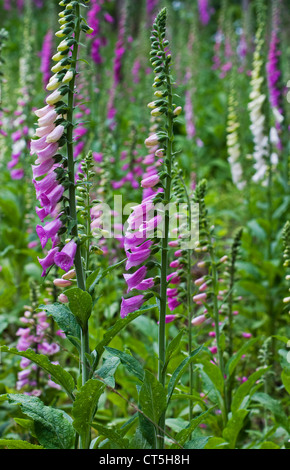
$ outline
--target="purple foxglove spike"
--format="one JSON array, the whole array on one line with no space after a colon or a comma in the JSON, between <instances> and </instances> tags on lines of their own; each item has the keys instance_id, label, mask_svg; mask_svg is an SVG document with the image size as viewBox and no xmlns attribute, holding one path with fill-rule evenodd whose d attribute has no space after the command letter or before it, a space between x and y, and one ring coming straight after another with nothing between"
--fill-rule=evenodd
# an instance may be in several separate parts
<instances>
[{"instance_id":1,"label":"purple foxglove spike","mask_svg":"<svg viewBox=\"0 0 290 470\"><path fill-rule=\"evenodd\" d=\"M128 315L128 314L137 310L143 305L144 301L144 296L142 295L136 295L138 296L131 297L127 299L122 298L120 315L122 319Z\"/></svg>"},{"instance_id":2,"label":"purple foxglove spike","mask_svg":"<svg viewBox=\"0 0 290 470\"><path fill-rule=\"evenodd\" d=\"M48 222L43 228L41 225L37 225L36 230L38 236L40 240L43 249L46 245L49 239L55 236L62 226L63 225L59 218L57 219L50 222Z\"/></svg>"},{"instance_id":3,"label":"purple foxglove spike","mask_svg":"<svg viewBox=\"0 0 290 470\"><path fill-rule=\"evenodd\" d=\"M147 268L144 266L143 266L140 268L132 274L123 274L123 276L128 286L128 288L127 292L128 292L133 289L144 280L145 277L147 272Z\"/></svg>"},{"instance_id":4,"label":"purple foxglove spike","mask_svg":"<svg viewBox=\"0 0 290 470\"><path fill-rule=\"evenodd\" d=\"M77 244L73 241L75 240L72 240L68 243L67 243L61 251L55 255L55 264L61 268L63 270L67 272L70 270L74 263L75 253L76 255Z\"/></svg>"},{"instance_id":5,"label":"purple foxglove spike","mask_svg":"<svg viewBox=\"0 0 290 470\"><path fill-rule=\"evenodd\" d=\"M54 258L55 254L59 251L59 248L54 248L50 250L45 258L41 259L38 256L38 260L43 269L42 276L43 278L46 274L46 270L51 267L54 263Z\"/></svg>"}]
</instances>

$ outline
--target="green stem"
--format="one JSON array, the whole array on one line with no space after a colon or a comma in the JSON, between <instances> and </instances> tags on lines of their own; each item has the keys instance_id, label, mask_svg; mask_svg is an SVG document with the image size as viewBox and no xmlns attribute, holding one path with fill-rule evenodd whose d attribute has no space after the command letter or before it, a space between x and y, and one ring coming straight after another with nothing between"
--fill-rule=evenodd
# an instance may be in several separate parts
<instances>
[{"instance_id":1,"label":"green stem","mask_svg":"<svg viewBox=\"0 0 290 470\"><path fill-rule=\"evenodd\" d=\"M192 312L193 308L192 295L191 282L192 284L191 267L191 251L189 248L187 251L187 297L188 319L188 352L190 356L192 349ZM180 177L185 192L188 209L188 226L189 232L191 235L192 229L191 204L187 189L184 181L182 177ZM193 375L193 367L191 362L189 368L189 393L190 397L192 397L194 376ZM192 408L192 398L189 398L189 420L191 421L193 417Z\"/></svg>"},{"instance_id":2,"label":"green stem","mask_svg":"<svg viewBox=\"0 0 290 470\"><path fill-rule=\"evenodd\" d=\"M158 336L159 354L158 373L158 379L162 386L165 387L165 372L164 368L166 352L166 335L165 335L167 299L167 283L168 261L168 249L169 227L169 210L168 207L165 211L164 231L162 240L161 263L160 307L160 309ZM173 141L173 126L172 105L172 91L168 64L166 68L168 99L168 134L166 155L167 165L167 173L165 190L164 195L164 199L165 205L169 204L171 195L171 180ZM164 449L164 443L165 417L165 411L160 418L159 425L163 431L160 431L157 441L157 449Z\"/></svg>"},{"instance_id":3,"label":"green stem","mask_svg":"<svg viewBox=\"0 0 290 470\"><path fill-rule=\"evenodd\" d=\"M213 308L215 328L217 346L219 365L223 379L224 385L224 392L223 396L224 406L222 411L223 417L224 425L226 425L228 418L227 412L228 408L227 401L227 395L225 379L225 370L224 366L223 353L220 344L219 318L218 295L218 274L216 262L214 254L214 250L211 246L209 250L211 259L212 273L213 298ZM209 244L211 243L210 236L209 238Z\"/></svg>"},{"instance_id":4,"label":"green stem","mask_svg":"<svg viewBox=\"0 0 290 470\"><path fill-rule=\"evenodd\" d=\"M67 120L69 124L67 131L67 153L68 159L69 191L69 198L70 216L74 222L74 225L71 232L72 236L78 239L78 235L76 201L75 170L75 165L73 153L73 122L74 100L74 93L76 73L75 74L69 85ZM89 341L88 324L85 329L81 334L81 349L80 360L82 372L82 384L84 385L87 381L89 377L89 370L87 366L87 360L85 354L89 352ZM78 49L81 27L80 8L78 3L75 8L76 17L75 34L75 40L76 42L73 48L71 66L73 70L76 70ZM80 245L78 244L74 261L76 273L77 284L80 289L85 290L85 274L83 268ZM80 445L81 449L88 448L90 439L90 427L88 426L87 438L86 438L84 443L81 439Z\"/></svg>"}]
</instances>

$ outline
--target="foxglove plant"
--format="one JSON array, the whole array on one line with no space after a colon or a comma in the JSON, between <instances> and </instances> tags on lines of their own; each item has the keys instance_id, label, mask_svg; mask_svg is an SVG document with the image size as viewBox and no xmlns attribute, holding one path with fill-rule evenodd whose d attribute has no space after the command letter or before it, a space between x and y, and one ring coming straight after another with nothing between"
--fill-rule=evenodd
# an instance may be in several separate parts
<instances>
[{"instance_id":1,"label":"foxglove plant","mask_svg":"<svg viewBox=\"0 0 290 470\"><path fill-rule=\"evenodd\" d=\"M46 34L44 38L41 53L41 65L40 69L43 76L43 83L45 89L47 86L51 76L51 71L50 73L51 65L51 59L53 51L53 33L50 29Z\"/></svg>"},{"instance_id":2,"label":"foxglove plant","mask_svg":"<svg viewBox=\"0 0 290 470\"><path fill-rule=\"evenodd\" d=\"M207 0L198 0L198 7L200 20L203 26L207 25L209 23L210 19L209 1Z\"/></svg>"},{"instance_id":3,"label":"foxglove plant","mask_svg":"<svg viewBox=\"0 0 290 470\"><path fill-rule=\"evenodd\" d=\"M114 119L116 114L115 101L117 88L120 83L122 79L122 69L123 57L126 51L126 47L125 43L126 37L126 27L125 29L127 15L126 4L122 7L120 19L118 27L118 36L115 48L113 66L113 81L112 86L109 93L109 98L107 112L107 118L109 122L109 126L112 131L115 128L116 124Z\"/></svg>"},{"instance_id":4,"label":"foxglove plant","mask_svg":"<svg viewBox=\"0 0 290 470\"><path fill-rule=\"evenodd\" d=\"M225 367L223 353L223 347L221 343L221 334L224 324L220 322L219 313L220 308L219 304L219 300L223 300L219 291L219 272L220 268L229 258L225 255L218 259L216 253L216 249L213 237L213 233L214 227L209 225L207 209L205 203L205 197L207 186L207 182L203 179L197 186L194 195L194 199L195 203L199 204L200 236L198 251L206 251L207 255L207 259L202 261L197 264L198 267L207 267L209 271L205 278L200 279L195 285L200 284L200 293L193 296L193 301L198 304L202 304L206 309L206 313L212 317L214 322L214 336L216 345L210 348L212 355L217 354L218 358L218 364L223 380L223 405L222 414L225 425L228 419L228 413L227 396L225 376Z\"/></svg>"},{"instance_id":5,"label":"foxglove plant","mask_svg":"<svg viewBox=\"0 0 290 470\"><path fill-rule=\"evenodd\" d=\"M8 37L8 33L7 32L3 27L0 31L0 135L6 137L7 135L6 131L3 128L3 118L4 112L2 108L2 85L4 81L3 64L4 66L5 61L2 56L2 51L6 41L7 41Z\"/></svg>"},{"instance_id":6,"label":"foxglove plant","mask_svg":"<svg viewBox=\"0 0 290 470\"><path fill-rule=\"evenodd\" d=\"M288 221L287 221L283 229L282 238L283 236L283 248L284 254L283 252L284 261L283 265L289 272L290 262L290 222ZM286 309L290 302L290 297L288 294L287 296L283 298L283 302L286 306ZM290 279L290 275L288 271L286 274L286 282L287 280L289 286L290 282L289 284ZM290 286L287 291L290 292ZM290 314L290 311L287 312Z\"/></svg>"},{"instance_id":7,"label":"foxglove plant","mask_svg":"<svg viewBox=\"0 0 290 470\"><path fill-rule=\"evenodd\" d=\"M255 161L254 167L255 173L252 180L256 182L264 180L268 168L269 152L269 141L265 127L265 120L264 105L266 98L266 96L263 90L263 84L265 80L262 72L264 63L263 57L264 37L264 21L260 14L260 19L258 29L256 35L256 46L253 58L253 67L250 85L251 87L250 100L248 104L248 108L250 113L250 117L251 123L250 128L252 132L254 143L254 148L253 157Z\"/></svg>"},{"instance_id":8,"label":"foxglove plant","mask_svg":"<svg viewBox=\"0 0 290 470\"><path fill-rule=\"evenodd\" d=\"M16 333L18 337L17 348L20 351L32 350L40 354L44 354L54 359L54 363L56 364L54 355L59 352L60 348L54 336L64 337L62 330L55 331L53 338L51 332L52 332L51 325L45 311L37 312L37 289L31 286L32 300L31 306L25 306L25 310L23 315L20 319L23 326L18 329ZM25 395L39 396L43 394L44 390L48 387L60 390L60 385L54 382L51 378L47 378L41 369L34 364L28 359L24 357L20 363L21 370L18 374L18 380L16 386L17 390L24 390Z\"/></svg>"},{"instance_id":9,"label":"foxglove plant","mask_svg":"<svg viewBox=\"0 0 290 470\"><path fill-rule=\"evenodd\" d=\"M56 33L57 37L62 39L52 60L57 63L52 67L53 75L50 79L46 89L53 92L46 99L46 106L35 111L38 121L38 126L34 136L39 138L31 141L31 154L36 154L38 158L32 167L33 173L33 181L36 191L36 195L41 207L35 209L42 223L49 215L52 220L48 221L44 226L38 225L36 229L43 249L50 239L53 245L42 263L45 267L42 275L46 275L46 269L54 264L67 271L73 266L75 256L77 257L80 275L79 283L84 285L81 262L76 242L78 236L75 194L73 143L73 112L74 90L79 37L81 30L87 33L91 32L90 28L83 22L80 16L80 6L78 2L73 4L67 1L63 1L59 4L66 7L59 15L60 30ZM65 225L70 220L74 221L73 227L67 235L71 237L66 245L59 246L60 241L59 235L67 230ZM59 203L68 187L69 193L69 209L60 212ZM57 152L67 143L67 159ZM61 99L68 94L67 104Z\"/></svg>"},{"instance_id":10,"label":"foxglove plant","mask_svg":"<svg viewBox=\"0 0 290 470\"><path fill-rule=\"evenodd\" d=\"M241 153L240 147L238 130L240 126L237 115L236 111L236 107L237 103L235 97L233 87L229 96L228 109L227 132L227 139L228 161L230 165L233 183L241 190L245 187L246 182L243 178L243 169L240 161Z\"/></svg>"},{"instance_id":11,"label":"foxglove plant","mask_svg":"<svg viewBox=\"0 0 290 470\"><path fill-rule=\"evenodd\" d=\"M134 208L128 220L128 228L125 235L124 245L127 257L126 271L136 268L134 272L125 274L129 294L134 288L138 294L122 299L121 316L125 316L129 313L139 309L146 300L154 294L150 292L144 293L160 283L160 290L158 296L160 305L159 310L158 337L159 349L158 380L163 388L165 384L166 372L165 360L166 348L165 326L166 322L167 300L167 289L169 234L169 205L171 198L172 172L172 166L175 156L173 149L174 134L173 129L174 119L181 113L181 108L176 106L173 102L173 85L170 73L171 63L171 56L168 51L169 42L165 39L167 10L163 8L154 22L151 37L151 45L150 60L154 69L155 77L153 86L156 90L154 94L157 99L147 105L151 110L151 115L155 118L165 117L165 130L159 130L154 123L154 130L145 141L146 148L155 150L155 156L159 159L154 164L149 166L141 182L144 191L142 203ZM160 277L146 277L150 268L156 266L156 262L147 261L150 256L161 250ZM164 443L165 411L161 415L158 425L160 429L159 436L157 436L157 448L163 448ZM161 203L164 210L156 211L155 205ZM162 223L162 233L159 232Z\"/></svg>"},{"instance_id":12,"label":"foxglove plant","mask_svg":"<svg viewBox=\"0 0 290 470\"><path fill-rule=\"evenodd\" d=\"M280 135L281 133L281 125L284 119L282 105L282 92L280 84L281 75L280 62L281 49L280 42L280 18L279 18L281 6L280 2L276 1L273 6L271 39L269 47L268 58L266 65L268 87L269 93L269 98L274 124L271 128L270 133L270 142L276 147L279 152L282 150L282 144Z\"/></svg>"}]
</instances>

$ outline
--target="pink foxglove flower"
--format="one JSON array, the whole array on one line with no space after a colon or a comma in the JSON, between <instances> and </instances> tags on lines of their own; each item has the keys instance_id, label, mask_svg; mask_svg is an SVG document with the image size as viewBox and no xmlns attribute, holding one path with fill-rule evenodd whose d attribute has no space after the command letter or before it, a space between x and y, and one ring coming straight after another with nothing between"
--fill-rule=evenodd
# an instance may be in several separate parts
<instances>
[{"instance_id":1,"label":"pink foxglove flower","mask_svg":"<svg viewBox=\"0 0 290 470\"><path fill-rule=\"evenodd\" d=\"M61 268L63 270L67 272L70 270L74 263L74 259L77 247L76 243L72 240L68 242L60 252L56 253L54 260L55 260L55 264Z\"/></svg>"}]
</instances>

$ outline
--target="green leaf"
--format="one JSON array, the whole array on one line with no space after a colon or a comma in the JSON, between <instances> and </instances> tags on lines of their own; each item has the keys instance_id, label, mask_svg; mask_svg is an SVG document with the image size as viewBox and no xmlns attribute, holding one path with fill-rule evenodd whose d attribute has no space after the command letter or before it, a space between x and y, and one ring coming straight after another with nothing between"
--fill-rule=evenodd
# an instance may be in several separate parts
<instances>
[{"instance_id":1,"label":"green leaf","mask_svg":"<svg viewBox=\"0 0 290 470\"><path fill-rule=\"evenodd\" d=\"M191 440L184 445L184 448L187 449L204 449L205 446L208 442L210 438L210 436L206 437L205 436L203 437L197 437L192 440Z\"/></svg>"},{"instance_id":2,"label":"green leaf","mask_svg":"<svg viewBox=\"0 0 290 470\"><path fill-rule=\"evenodd\" d=\"M194 431L199 425L199 424L203 422L205 418L210 412L214 407L211 407L211 408L203 412L196 417L191 420L187 427L176 434L175 439L179 444L183 447L190 437L191 435ZM180 448L176 445L178 444L174 444L169 448L174 449L176 449Z\"/></svg>"},{"instance_id":3,"label":"green leaf","mask_svg":"<svg viewBox=\"0 0 290 470\"><path fill-rule=\"evenodd\" d=\"M110 353L111 355L116 356L120 359L121 362L128 370L131 373L136 377L142 382L143 382L144 376L144 371L139 361L132 356L126 353L113 348L107 347L105 347L106 351Z\"/></svg>"},{"instance_id":4,"label":"green leaf","mask_svg":"<svg viewBox=\"0 0 290 470\"><path fill-rule=\"evenodd\" d=\"M47 449L71 449L74 444L75 435L70 418L64 411L47 406L46 407L39 398L25 395L23 394L8 394L8 400L10 404L19 405L24 414L33 419L34 423L34 430L39 443Z\"/></svg>"},{"instance_id":5,"label":"green leaf","mask_svg":"<svg viewBox=\"0 0 290 470\"><path fill-rule=\"evenodd\" d=\"M6 447L9 449L44 449L44 447L42 446L32 444L26 441L10 439L0 439L0 447Z\"/></svg>"},{"instance_id":6,"label":"green leaf","mask_svg":"<svg viewBox=\"0 0 290 470\"><path fill-rule=\"evenodd\" d=\"M169 344L167 347L166 351L166 355L164 367L164 372L165 372L172 356L179 346L184 332L184 330L183 328Z\"/></svg>"},{"instance_id":7,"label":"green leaf","mask_svg":"<svg viewBox=\"0 0 290 470\"><path fill-rule=\"evenodd\" d=\"M274 417L276 422L281 425L284 429L289 430L288 418L283 409L280 402L276 400L267 394L262 392L258 392L253 395L252 400L261 404L262 406L270 411Z\"/></svg>"},{"instance_id":8,"label":"green leaf","mask_svg":"<svg viewBox=\"0 0 290 470\"><path fill-rule=\"evenodd\" d=\"M79 288L75 287L67 290L63 293L68 297L69 301L69 307L71 311L76 318L82 329L86 331L87 327L87 323L89 318L91 314L93 304L91 295L87 292Z\"/></svg>"},{"instance_id":9,"label":"green leaf","mask_svg":"<svg viewBox=\"0 0 290 470\"><path fill-rule=\"evenodd\" d=\"M19 351L15 348L9 348L6 346L1 346L0 351L5 352L24 357L30 360L36 364L44 370L49 374L50 374L54 381L63 387L64 389L72 399L74 399L73 392L75 387L75 383L73 378L69 372L68 372L59 365L52 364L49 360L47 356L40 354L35 353L33 350L29 349L25 351Z\"/></svg>"},{"instance_id":10,"label":"green leaf","mask_svg":"<svg viewBox=\"0 0 290 470\"><path fill-rule=\"evenodd\" d=\"M100 435L106 436L112 445L111 449L112 448L119 449L128 449L129 441L128 439L125 439L119 435L119 429L116 430L108 427L105 427L97 423L92 423L92 427L98 431Z\"/></svg>"},{"instance_id":11,"label":"green leaf","mask_svg":"<svg viewBox=\"0 0 290 470\"><path fill-rule=\"evenodd\" d=\"M157 426L162 415L166 408L166 393L164 388L152 373L145 369L144 381L139 392L139 407L143 413L139 413L139 425L143 436L151 445L153 448L156 444L155 439L158 432Z\"/></svg>"},{"instance_id":12,"label":"green leaf","mask_svg":"<svg viewBox=\"0 0 290 470\"><path fill-rule=\"evenodd\" d=\"M115 264L110 266L101 272L100 269L98 269L89 275L86 282L86 289L91 293L94 289L97 284L105 277L116 268L122 265L126 260L126 258L121 261Z\"/></svg>"},{"instance_id":13,"label":"green leaf","mask_svg":"<svg viewBox=\"0 0 290 470\"><path fill-rule=\"evenodd\" d=\"M290 375L289 375L283 370L281 374L281 376L282 382L285 388L289 395L290 393Z\"/></svg>"},{"instance_id":14,"label":"green leaf","mask_svg":"<svg viewBox=\"0 0 290 470\"><path fill-rule=\"evenodd\" d=\"M96 378L100 377L108 385L113 388L115 385L114 375L120 362L120 359L115 357L111 357L106 359L102 367L95 372Z\"/></svg>"},{"instance_id":15,"label":"green leaf","mask_svg":"<svg viewBox=\"0 0 290 470\"><path fill-rule=\"evenodd\" d=\"M57 303L53 303L55 304L41 305L38 308L47 312L48 316L52 316L55 321L58 325L60 329L64 332L67 337L70 336L74 337L79 338L81 334L80 327L75 317L69 309L65 305Z\"/></svg>"},{"instance_id":16,"label":"green leaf","mask_svg":"<svg viewBox=\"0 0 290 470\"><path fill-rule=\"evenodd\" d=\"M224 429L222 435L224 439L228 441L230 450L231 449L235 449L236 442L241 429L242 429L243 423L245 418L248 414L249 412L248 410L240 409L234 413Z\"/></svg>"},{"instance_id":17,"label":"green leaf","mask_svg":"<svg viewBox=\"0 0 290 470\"><path fill-rule=\"evenodd\" d=\"M205 446L205 449L223 449L228 448L228 442L226 442L223 438L217 437L211 437L208 442Z\"/></svg>"},{"instance_id":18,"label":"green leaf","mask_svg":"<svg viewBox=\"0 0 290 470\"><path fill-rule=\"evenodd\" d=\"M164 388L160 382L156 378L152 373L145 369L144 381L140 389L139 396L139 404L143 413L152 421L157 425L161 416L163 412L166 408L166 393Z\"/></svg>"},{"instance_id":19,"label":"green leaf","mask_svg":"<svg viewBox=\"0 0 290 470\"><path fill-rule=\"evenodd\" d=\"M252 345L257 342L258 338L253 338L248 341L244 343L237 353L232 356L229 360L226 365L225 371L227 378L228 379L234 372L241 358Z\"/></svg>"},{"instance_id":20,"label":"green leaf","mask_svg":"<svg viewBox=\"0 0 290 470\"><path fill-rule=\"evenodd\" d=\"M269 369L270 368L262 368L251 374L245 382L238 387L233 396L233 398L231 408L232 412L235 413L240 407L242 403L243 403L242 407L244 407L248 406L243 401L246 396L250 393L252 388L256 383L256 381L262 377Z\"/></svg>"},{"instance_id":21,"label":"green leaf","mask_svg":"<svg viewBox=\"0 0 290 470\"><path fill-rule=\"evenodd\" d=\"M105 384L100 381L96 379L90 379L83 385L77 393L76 398L73 404L72 413L74 419L73 422L73 426L80 436L83 442L84 446L88 445L88 442L86 442L87 436L87 431L93 420L95 414L97 410L98 404L99 399L105 388Z\"/></svg>"},{"instance_id":22,"label":"green leaf","mask_svg":"<svg viewBox=\"0 0 290 470\"><path fill-rule=\"evenodd\" d=\"M137 311L131 313L127 316L118 320L117 321L112 328L109 329L105 334L101 342L96 346L95 350L97 354L97 360L95 365L95 369L96 368L101 357L106 347L119 332L135 319L144 313L154 308L156 308L156 304L144 307Z\"/></svg>"},{"instance_id":23,"label":"green leaf","mask_svg":"<svg viewBox=\"0 0 290 470\"><path fill-rule=\"evenodd\" d=\"M168 386L167 404L170 400L173 392L177 384L187 368L193 361L195 357L203 348L203 346L201 346L195 350L191 352L190 356L184 359L174 372L171 377Z\"/></svg>"},{"instance_id":24,"label":"green leaf","mask_svg":"<svg viewBox=\"0 0 290 470\"><path fill-rule=\"evenodd\" d=\"M224 382L222 374L220 369L217 365L212 363L208 360L200 361L202 368L204 372L205 373L222 396L224 395Z\"/></svg>"},{"instance_id":25,"label":"green leaf","mask_svg":"<svg viewBox=\"0 0 290 470\"><path fill-rule=\"evenodd\" d=\"M261 446L258 448L263 449L280 449L280 446L270 441L267 441L263 442Z\"/></svg>"}]
</instances>

